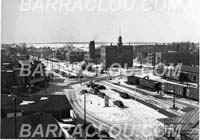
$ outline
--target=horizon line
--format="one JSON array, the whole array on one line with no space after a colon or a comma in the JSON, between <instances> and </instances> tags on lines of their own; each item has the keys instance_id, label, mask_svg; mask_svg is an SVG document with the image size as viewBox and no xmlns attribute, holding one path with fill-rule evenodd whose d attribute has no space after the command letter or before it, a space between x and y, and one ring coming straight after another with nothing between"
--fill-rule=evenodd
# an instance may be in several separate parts
<instances>
[{"instance_id":1,"label":"horizon line","mask_svg":"<svg viewBox=\"0 0 200 140\"><path fill-rule=\"evenodd\" d=\"M80 41L81 42L73 41L65 42L61 41L59 42L55 41L57 42L21 42L5 43L0 43L3 44L23 44L21 43L30 44L89 44L90 41ZM178 43L188 43L186 42L193 43L198 43L200 42L186 41L174 41L168 42L170 41L166 42L157 42L153 41L151 42L149 41L145 42L141 41L135 42L132 41L128 42L122 42L125 44L130 44L128 43L133 44L155 44L153 45L158 44L163 44ZM91 40L91 41L95 41L95 44L105 44L118 43L116 42L111 42L107 41L109 42L105 41L99 41Z\"/></svg>"}]
</instances>

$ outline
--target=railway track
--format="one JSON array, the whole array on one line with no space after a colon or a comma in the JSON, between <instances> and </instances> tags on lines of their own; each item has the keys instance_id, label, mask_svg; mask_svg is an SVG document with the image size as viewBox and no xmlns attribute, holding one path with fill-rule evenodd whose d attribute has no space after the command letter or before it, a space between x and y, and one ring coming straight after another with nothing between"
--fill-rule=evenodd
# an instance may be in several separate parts
<instances>
[{"instance_id":1,"label":"railway track","mask_svg":"<svg viewBox=\"0 0 200 140\"><path fill-rule=\"evenodd\" d=\"M147 92L146 90L130 87L123 85L119 85L122 87L129 89L133 91L135 91L135 90L146 96L150 96L149 95L154 97L155 98L159 100L163 100L162 99L156 98L154 93L153 95L151 92ZM197 104L198 105L190 104L179 100L181 99L177 98L176 99L176 104L180 105L178 106L182 108L189 107L191 107L195 109L198 108L199 105ZM170 104L171 103L172 105L172 98L174 97L166 99L164 100ZM112 82L107 81L110 83Z\"/></svg>"},{"instance_id":2,"label":"railway track","mask_svg":"<svg viewBox=\"0 0 200 140\"><path fill-rule=\"evenodd\" d=\"M141 95L143 94L137 95L132 92L137 92L141 93L137 90L133 91L134 90L127 89L123 87L116 85L113 84L109 82L103 81L99 82L101 83L111 88L111 89L114 88L114 92L115 91L119 93L121 92L125 92L127 93L134 98L136 98L143 103L145 103L146 101L147 104L155 106L157 110L158 109L163 110L163 109L170 113L174 114L175 116L179 116L185 114L183 113L173 111L171 111L170 107L172 107L172 102L167 102L160 100L158 100L158 98L153 97L149 95L145 96L147 95ZM179 105L178 105L178 107L183 107Z\"/></svg>"}]
</instances>

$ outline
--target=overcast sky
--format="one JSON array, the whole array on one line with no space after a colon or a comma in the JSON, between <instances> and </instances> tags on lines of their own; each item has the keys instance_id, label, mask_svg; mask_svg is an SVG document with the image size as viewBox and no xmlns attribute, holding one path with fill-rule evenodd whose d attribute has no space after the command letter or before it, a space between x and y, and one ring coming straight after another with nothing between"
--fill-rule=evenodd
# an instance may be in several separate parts
<instances>
[{"instance_id":1,"label":"overcast sky","mask_svg":"<svg viewBox=\"0 0 200 140\"><path fill-rule=\"evenodd\" d=\"M143 3L138 0L135 0L134 9L127 12L122 8L113 12L105 1L109 0L91 0L90 7L97 8L91 12L90 12L84 4L87 0L82 0L82 10L76 7L73 2L69 7L69 9L75 8L71 11L66 11L66 9L59 10L59 6L61 0L55 0L58 4L55 9L51 8L42 11L40 7L36 7L35 0L28 0L31 1L30 5L30 9L22 9L22 2L27 0L2 0L2 43L14 43L24 42L28 43L63 42L72 42L96 40L97 41L117 41L117 37L121 33L125 42L161 42L184 41L200 41L200 16L199 7L200 5L199 0L182 0L182 7L176 10L164 8L159 10L159 6L168 6L170 0L166 0L166 4L156 3L158 0L147 0ZM106 9L106 11L99 11L97 7L99 3L95 1L102 1L102 7ZM47 6L47 0L40 1L43 7Z\"/></svg>"}]
</instances>

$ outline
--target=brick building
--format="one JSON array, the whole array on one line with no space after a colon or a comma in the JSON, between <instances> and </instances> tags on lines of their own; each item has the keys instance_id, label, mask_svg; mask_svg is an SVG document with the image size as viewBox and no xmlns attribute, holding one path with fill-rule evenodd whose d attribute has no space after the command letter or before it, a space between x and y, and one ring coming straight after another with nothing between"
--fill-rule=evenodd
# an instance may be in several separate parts
<instances>
[{"instance_id":1,"label":"brick building","mask_svg":"<svg viewBox=\"0 0 200 140\"><path fill-rule=\"evenodd\" d=\"M1 63L1 93L4 94L10 94L11 92L15 92L15 94L33 93L34 92L47 85L48 81L48 77L42 76L42 75L38 73L33 76L32 75L38 64L41 64L41 62L37 60L32 60L28 59L24 60L18 60L19 58L12 59L6 58L8 59L4 59ZM31 74L27 76L20 76L20 71L23 63L24 64L29 64L27 63L31 64ZM42 64L43 71L45 74L45 69L43 65Z\"/></svg>"},{"instance_id":2,"label":"brick building","mask_svg":"<svg viewBox=\"0 0 200 140\"><path fill-rule=\"evenodd\" d=\"M167 53L162 53L161 55L161 59L162 63L166 64L167 65L171 63L177 64L178 63L183 63L185 65L192 65L190 66L195 65L193 66L199 65L199 53L189 52L169 52Z\"/></svg>"},{"instance_id":3,"label":"brick building","mask_svg":"<svg viewBox=\"0 0 200 140\"><path fill-rule=\"evenodd\" d=\"M106 68L108 68L114 63L119 63L123 68L126 63L128 67L132 67L133 63L133 46L129 44L130 45L123 45L122 41L122 37L120 36L119 36L117 45L114 45L110 44L112 45L101 46L101 53L100 51L101 56L101 60L104 64Z\"/></svg>"},{"instance_id":4,"label":"brick building","mask_svg":"<svg viewBox=\"0 0 200 140\"><path fill-rule=\"evenodd\" d=\"M134 58L138 58L138 55L142 57L142 59L146 59L149 60L149 53L150 55L151 53L154 57L157 52L158 55L158 53L162 54L160 56L161 62L167 64L167 65L170 63L182 63L185 65L195 65L193 66L199 65L199 44L195 43L186 42L182 43L176 43L162 44L144 45L136 45L134 48ZM157 59L152 59L151 63L152 61L152 65L155 65L156 63L157 62L153 62ZM151 56L150 58L151 60ZM155 56L154 58L156 58Z\"/></svg>"},{"instance_id":5,"label":"brick building","mask_svg":"<svg viewBox=\"0 0 200 140\"><path fill-rule=\"evenodd\" d=\"M89 46L89 52L85 54L84 58L87 62L92 63L96 63L96 64L100 63L100 48L96 48L95 45L95 41L90 41Z\"/></svg>"}]
</instances>

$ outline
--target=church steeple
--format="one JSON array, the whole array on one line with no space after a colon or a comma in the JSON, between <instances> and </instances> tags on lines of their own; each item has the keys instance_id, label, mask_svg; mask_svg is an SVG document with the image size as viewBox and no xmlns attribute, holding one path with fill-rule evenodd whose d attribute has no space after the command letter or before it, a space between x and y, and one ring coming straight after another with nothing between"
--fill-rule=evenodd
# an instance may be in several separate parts
<instances>
[{"instance_id":1,"label":"church steeple","mask_svg":"<svg viewBox=\"0 0 200 140\"><path fill-rule=\"evenodd\" d=\"M119 43L122 43L122 39L121 35L119 35L118 40Z\"/></svg>"},{"instance_id":2,"label":"church steeple","mask_svg":"<svg viewBox=\"0 0 200 140\"><path fill-rule=\"evenodd\" d=\"M118 41L117 45L119 48L123 46L122 40L122 36L120 35L119 34Z\"/></svg>"}]
</instances>

